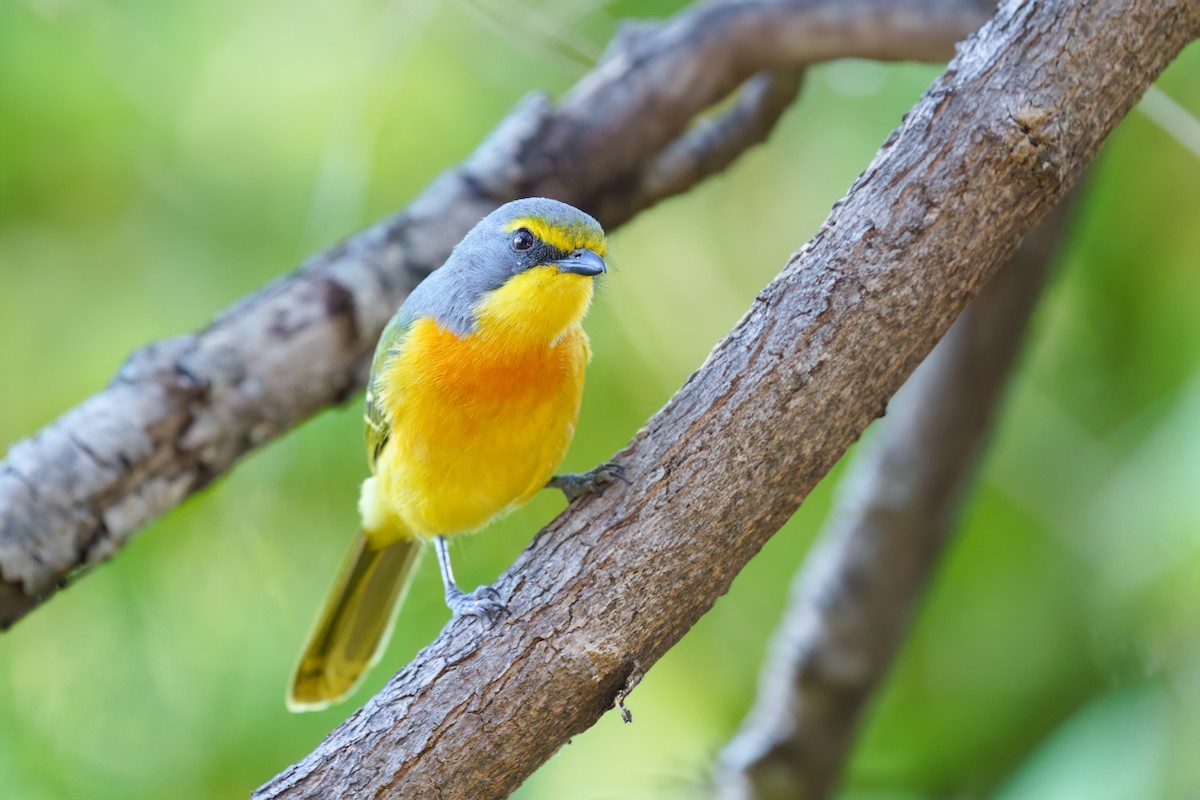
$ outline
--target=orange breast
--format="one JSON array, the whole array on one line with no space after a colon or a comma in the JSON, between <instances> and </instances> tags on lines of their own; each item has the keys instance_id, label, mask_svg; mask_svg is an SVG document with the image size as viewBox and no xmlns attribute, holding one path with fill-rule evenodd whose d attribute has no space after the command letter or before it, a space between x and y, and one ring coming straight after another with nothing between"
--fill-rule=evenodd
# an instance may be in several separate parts
<instances>
[{"instance_id":1,"label":"orange breast","mask_svg":"<svg viewBox=\"0 0 1200 800\"><path fill-rule=\"evenodd\" d=\"M498 515L527 501L543 486L561 462L574 434L589 348L583 329L575 324L555 344L533 347L482 334L460 337L438 326L432 319L414 322L398 357L385 369L380 395L392 425L391 438L377 465L382 499L413 533L424 536L447 535L479 529Z\"/></svg>"}]
</instances>

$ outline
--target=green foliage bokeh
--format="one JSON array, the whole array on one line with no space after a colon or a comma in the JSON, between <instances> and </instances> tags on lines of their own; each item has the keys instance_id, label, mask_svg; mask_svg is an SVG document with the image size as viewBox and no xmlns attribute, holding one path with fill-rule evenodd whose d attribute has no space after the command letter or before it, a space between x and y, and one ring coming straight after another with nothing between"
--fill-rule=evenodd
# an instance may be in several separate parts
<instances>
[{"instance_id":1,"label":"green foliage bokeh","mask_svg":"<svg viewBox=\"0 0 1200 800\"><path fill-rule=\"evenodd\" d=\"M438 2L219 0L207 2L8 0L0 13L0 444L27 436L102 386L137 345L201 327L219 309L337 240L402 205L443 169L461 159L527 90L565 91L598 53L621 15L671 12L678 4ZM868 720L843 793L845 798L1167 798L1200 789L1194 746L1200 738L1200 231L1200 159L1135 110L1106 146L1039 314L977 489L907 645ZM357 486L365 471L358 398L303 425L137 536L122 554L0 636L0 797L30 799L238 798L302 755L437 634L447 618L431 559L422 568L384 662L352 702L317 715L291 716L283 708L284 683L308 624L354 530ZM824 216L939 68L846 61L811 70L802 98L771 139L724 175L643 215L611 237L614 268L587 323L596 351L569 469L583 469L613 453L669 397ZM632 726L610 714L556 756L517 793L521 799L703 797L712 758L744 715L791 577L831 506L836 471L736 581L732 589L631 695ZM456 549L463 584L491 581L563 501L550 493ZM1200 110L1200 53L1193 47L1158 84L1193 113Z\"/></svg>"}]
</instances>

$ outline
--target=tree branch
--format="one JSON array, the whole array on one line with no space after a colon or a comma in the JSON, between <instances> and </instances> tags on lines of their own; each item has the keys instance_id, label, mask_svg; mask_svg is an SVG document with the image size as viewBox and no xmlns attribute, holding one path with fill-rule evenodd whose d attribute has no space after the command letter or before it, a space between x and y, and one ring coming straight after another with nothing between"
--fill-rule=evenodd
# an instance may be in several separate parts
<instances>
[{"instance_id":1,"label":"tree branch","mask_svg":"<svg viewBox=\"0 0 1200 800\"><path fill-rule=\"evenodd\" d=\"M891 402L879 437L867 444L843 482L832 520L793 584L791 603L773 641L753 710L718 759L718 796L726 800L817 800L831 794L851 745L862 710L890 666L910 619L951 531L1002 398L1003 390L1072 204L1065 201L1024 241L1012 260L988 284Z\"/></svg>"},{"instance_id":2,"label":"tree branch","mask_svg":"<svg viewBox=\"0 0 1200 800\"><path fill-rule=\"evenodd\" d=\"M488 798L505 796L570 737L584 730L635 686L643 673L726 591L731 581L862 431L1027 232L1047 215L1147 86L1200 30L1200 6L1190 0L1048 0L1038 3L1009 3L968 42L884 146L814 238L800 250L675 396L617 457L631 483L611 486L603 496L574 504L542 532L495 585L513 617L485 632L469 619L457 620L308 757L254 793L256 798L411 797Z\"/></svg>"},{"instance_id":3,"label":"tree branch","mask_svg":"<svg viewBox=\"0 0 1200 800\"><path fill-rule=\"evenodd\" d=\"M527 195L551 195L593 211L610 230L671 193L684 191L766 136L794 89L794 77L753 77L734 108L708 126L688 130L693 118L758 72L774 70L785 76L821 60L845 56L940 59L987 15L980 0L726 0L687 9L667 23L628 26L597 65L556 107L537 94L520 103L466 162L444 174L403 210L312 259L299 270L225 310L205 330L146 346L132 355L108 387L11 449L0 467L0 629L6 628L75 576L104 561L122 547L135 531L232 467L242 455L360 388L378 332L414 285L443 260L470 225L502 202Z\"/></svg>"}]
</instances>

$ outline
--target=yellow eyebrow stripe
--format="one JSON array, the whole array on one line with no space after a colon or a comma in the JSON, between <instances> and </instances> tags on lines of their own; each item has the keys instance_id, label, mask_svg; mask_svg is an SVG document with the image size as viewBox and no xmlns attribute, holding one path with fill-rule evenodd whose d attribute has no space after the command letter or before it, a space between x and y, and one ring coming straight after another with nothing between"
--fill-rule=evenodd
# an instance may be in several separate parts
<instances>
[{"instance_id":1,"label":"yellow eyebrow stripe","mask_svg":"<svg viewBox=\"0 0 1200 800\"><path fill-rule=\"evenodd\" d=\"M539 240L567 253L580 248L590 249L603 258L607 251L607 243L604 237L581 225L573 225L566 227L549 225L544 219L530 217L520 217L507 224L504 230L511 232L523 227L529 229Z\"/></svg>"}]
</instances>

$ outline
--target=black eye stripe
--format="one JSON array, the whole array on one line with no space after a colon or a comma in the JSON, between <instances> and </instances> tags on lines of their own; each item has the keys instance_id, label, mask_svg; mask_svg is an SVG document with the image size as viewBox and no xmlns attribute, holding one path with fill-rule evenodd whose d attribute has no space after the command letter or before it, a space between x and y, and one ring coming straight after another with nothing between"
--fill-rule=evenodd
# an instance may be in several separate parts
<instances>
[{"instance_id":1,"label":"black eye stripe","mask_svg":"<svg viewBox=\"0 0 1200 800\"><path fill-rule=\"evenodd\" d=\"M527 227L521 227L507 232L509 248L518 257L511 265L511 274L524 271L540 265L545 265L569 257L570 252L562 250L540 239Z\"/></svg>"}]
</instances>

